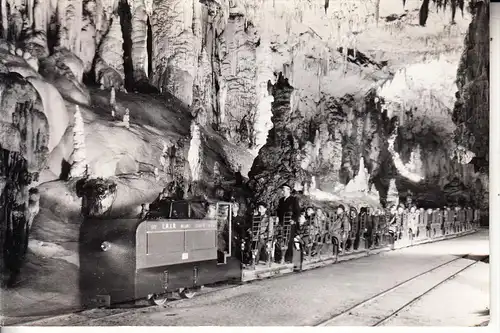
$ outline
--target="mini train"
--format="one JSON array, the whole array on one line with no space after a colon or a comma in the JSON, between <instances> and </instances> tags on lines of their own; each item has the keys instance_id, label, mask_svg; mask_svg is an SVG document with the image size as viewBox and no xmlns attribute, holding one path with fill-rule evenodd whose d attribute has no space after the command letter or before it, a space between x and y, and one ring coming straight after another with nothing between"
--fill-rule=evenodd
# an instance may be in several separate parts
<instances>
[{"instance_id":1,"label":"mini train","mask_svg":"<svg viewBox=\"0 0 500 333\"><path fill-rule=\"evenodd\" d=\"M255 215L243 229L237 227L233 221L233 203L189 200L165 200L140 217L124 219L86 218L81 226L79 247L80 259L80 283L81 305L85 308L99 307L145 299L156 305L164 304L173 293L177 293L182 297L191 299L202 286L220 282L241 281L245 273L263 267L284 265L284 254L292 244L294 270L300 270L308 262L329 260L334 263L338 256L353 251L362 251L376 248L391 247L398 243L412 243L431 238L440 238L477 228L480 220L479 210L467 209L408 210L401 208L387 212L362 208L359 213L354 207L347 212L342 209L327 211L308 209L300 216L295 234L291 234L291 214L286 214L281 224L277 217ZM277 252L282 254L280 258L274 257Z\"/></svg>"}]
</instances>

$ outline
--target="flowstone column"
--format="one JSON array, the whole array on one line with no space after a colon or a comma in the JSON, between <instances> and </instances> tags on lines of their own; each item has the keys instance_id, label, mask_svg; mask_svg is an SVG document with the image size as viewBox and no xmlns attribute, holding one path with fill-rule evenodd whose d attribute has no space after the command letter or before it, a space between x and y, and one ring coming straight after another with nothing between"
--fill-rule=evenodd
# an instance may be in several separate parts
<instances>
[{"instance_id":1,"label":"flowstone column","mask_svg":"<svg viewBox=\"0 0 500 333\"><path fill-rule=\"evenodd\" d=\"M48 154L49 130L48 121L43 109L42 101L34 87L17 73L0 74L0 217L0 250L3 254L0 263L1 280L2 285L7 282L7 286L14 284L20 272L27 249L30 225L37 212L37 205L38 197L35 189L30 190L30 184L37 179L38 173L45 164Z\"/></svg>"},{"instance_id":2,"label":"flowstone column","mask_svg":"<svg viewBox=\"0 0 500 333\"><path fill-rule=\"evenodd\" d=\"M306 178L305 172L301 167L301 148L297 139L294 134L294 125L292 121L291 96L294 89L289 83L287 79L280 73L278 79L274 85L269 84L269 88L272 92L274 99L272 106L272 121L274 126L269 132L266 144L260 150L258 155L255 160L249 173L249 185L254 194L254 200L272 203L277 202L278 194L278 189L286 182L295 182L302 183Z\"/></svg>"},{"instance_id":3,"label":"flowstone column","mask_svg":"<svg viewBox=\"0 0 500 333\"><path fill-rule=\"evenodd\" d=\"M198 0L154 0L153 5L153 10L151 18L152 23L153 43L153 69L152 84L162 91L168 91L188 105L192 105L193 95L193 87L198 65L198 58L200 51L200 44L198 39L202 40L195 28L199 25L194 24L196 20L200 19L194 15L199 15L200 11L198 10L201 5Z\"/></svg>"},{"instance_id":4,"label":"flowstone column","mask_svg":"<svg viewBox=\"0 0 500 333\"><path fill-rule=\"evenodd\" d=\"M132 45L132 53L133 75L135 82L148 81L148 52L147 48L148 28L147 22L148 20L148 10L145 0L135 0L130 3L130 8L132 15L132 29L131 33Z\"/></svg>"}]
</instances>

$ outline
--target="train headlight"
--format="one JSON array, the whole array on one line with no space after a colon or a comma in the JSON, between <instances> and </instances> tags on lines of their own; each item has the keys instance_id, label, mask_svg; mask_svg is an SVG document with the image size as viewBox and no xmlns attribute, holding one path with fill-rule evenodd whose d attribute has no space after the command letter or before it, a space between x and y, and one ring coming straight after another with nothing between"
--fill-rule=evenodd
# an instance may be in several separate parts
<instances>
[{"instance_id":1,"label":"train headlight","mask_svg":"<svg viewBox=\"0 0 500 333\"><path fill-rule=\"evenodd\" d=\"M101 250L105 252L107 251L111 248L111 244L109 242L105 241L101 244Z\"/></svg>"}]
</instances>

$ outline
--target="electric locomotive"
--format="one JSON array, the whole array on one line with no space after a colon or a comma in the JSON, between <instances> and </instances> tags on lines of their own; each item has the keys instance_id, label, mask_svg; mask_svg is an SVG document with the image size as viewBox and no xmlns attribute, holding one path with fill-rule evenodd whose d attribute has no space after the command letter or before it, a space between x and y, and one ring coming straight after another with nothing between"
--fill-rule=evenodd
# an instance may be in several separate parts
<instances>
[{"instance_id":1,"label":"electric locomotive","mask_svg":"<svg viewBox=\"0 0 500 333\"><path fill-rule=\"evenodd\" d=\"M241 279L241 261L232 255L231 232L232 203L183 200L163 200L141 218L108 219L104 217L96 218L86 218L80 229L80 284L81 302L83 307L105 306L147 298L151 303L159 305L165 303L170 295L175 292L186 298L191 298L202 285Z\"/></svg>"}]
</instances>

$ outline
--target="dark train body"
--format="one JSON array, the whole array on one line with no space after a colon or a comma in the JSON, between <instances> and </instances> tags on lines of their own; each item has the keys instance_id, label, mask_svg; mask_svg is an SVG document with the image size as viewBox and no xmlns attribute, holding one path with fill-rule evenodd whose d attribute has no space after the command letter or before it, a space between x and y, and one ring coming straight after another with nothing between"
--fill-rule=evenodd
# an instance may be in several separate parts
<instances>
[{"instance_id":1,"label":"dark train body","mask_svg":"<svg viewBox=\"0 0 500 333\"><path fill-rule=\"evenodd\" d=\"M241 265L239 259L232 257L231 252L218 253L218 224L221 220L220 215L209 218L190 217L191 208L188 202L188 216L174 216L170 214L169 218L120 219L88 218L82 224L80 232L80 284L81 302L84 307L91 307L126 302L144 298L150 298L182 290L185 294L194 291L201 286L218 282L241 278ZM222 220L228 223L228 230L230 230L231 218L229 204L217 203L217 210L225 206L226 215ZM176 202L169 203L174 206Z\"/></svg>"},{"instance_id":2,"label":"dark train body","mask_svg":"<svg viewBox=\"0 0 500 333\"><path fill-rule=\"evenodd\" d=\"M257 245L261 239L267 249L266 261L262 267L271 266L275 249L285 254L290 234L291 215L286 215L283 226L267 228L261 225L262 221L277 221L276 217L265 219L254 217L247 230L249 250L253 261L244 269L242 251L244 243L238 241L238 231L233 236L232 213L232 203L224 202L211 203L192 201L171 201L167 200L141 218L118 219L100 218L86 218L80 229L80 290L82 307L105 306L147 298L158 304L165 302L169 293L178 292L185 297L192 297L195 291L202 286L227 281L242 281L244 274L259 264ZM416 241L442 237L477 228L479 224L479 211L470 209L458 211L450 210L426 211L422 210L398 212L383 214L372 214L367 210L349 214L349 232L340 221L345 217L334 212L325 212L321 219L309 218L298 229L303 231L295 236L297 248L293 249L293 265L297 271L315 255L317 260L332 259L334 263L338 255L347 251L368 249L389 246L393 247L395 242Z\"/></svg>"}]
</instances>

